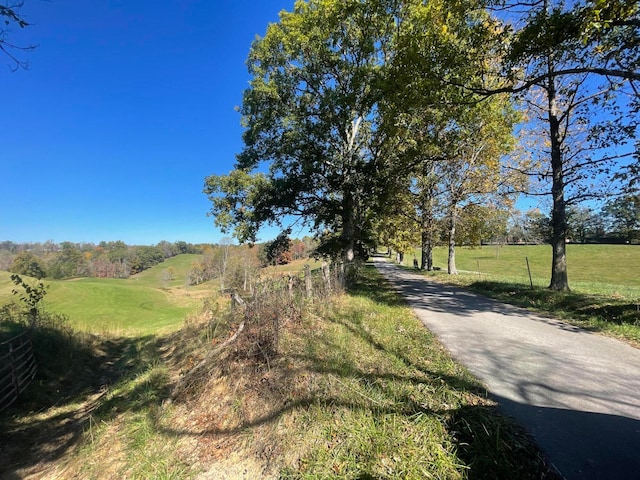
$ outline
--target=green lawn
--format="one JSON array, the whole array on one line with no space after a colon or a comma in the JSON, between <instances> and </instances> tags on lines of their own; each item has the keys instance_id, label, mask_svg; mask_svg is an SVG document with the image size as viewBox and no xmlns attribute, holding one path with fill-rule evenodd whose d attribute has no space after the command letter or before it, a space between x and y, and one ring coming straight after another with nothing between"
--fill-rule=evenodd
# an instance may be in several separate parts
<instances>
[{"instance_id":1,"label":"green lawn","mask_svg":"<svg viewBox=\"0 0 640 480\"><path fill-rule=\"evenodd\" d=\"M630 298L640 298L640 246L632 245L582 245L568 244L567 249L567 259L570 285L573 290L602 294L615 294ZM525 284L529 283L526 259L528 258L534 285L547 287L549 283L551 272L551 247L547 245L504 245L506 246L456 247L456 265L459 270L476 273L480 271L480 277L484 280L501 280ZM434 251L434 264L446 271L447 265L447 247L437 247ZM410 256L405 256L405 264L410 265L414 259Z\"/></svg>"},{"instance_id":2,"label":"green lawn","mask_svg":"<svg viewBox=\"0 0 640 480\"><path fill-rule=\"evenodd\" d=\"M206 284L192 287L185 287L185 277L192 263L201 257L198 255L179 255L128 279L109 279L83 278L68 280L44 280L45 284L50 286L44 301L45 308L52 312L68 315L70 324L76 328L91 332L111 332L123 334L155 334L164 329L179 327L187 314L199 306L201 299L209 294L210 286ZM0 272L0 305L12 299L11 291L13 287L9 272ZM171 280L165 272L171 270L173 274Z\"/></svg>"},{"instance_id":3,"label":"green lawn","mask_svg":"<svg viewBox=\"0 0 640 480\"><path fill-rule=\"evenodd\" d=\"M129 281L133 284L155 288L178 287L185 285L185 279L193 263L201 261L204 255L192 254L183 254L168 259L162 263L129 278Z\"/></svg>"}]
</instances>

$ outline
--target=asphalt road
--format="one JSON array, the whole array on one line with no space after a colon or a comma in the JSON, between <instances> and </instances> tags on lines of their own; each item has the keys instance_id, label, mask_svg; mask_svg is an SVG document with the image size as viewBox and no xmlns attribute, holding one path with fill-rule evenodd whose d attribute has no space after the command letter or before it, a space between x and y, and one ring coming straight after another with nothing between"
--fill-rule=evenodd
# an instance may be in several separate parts
<instances>
[{"instance_id":1,"label":"asphalt road","mask_svg":"<svg viewBox=\"0 0 640 480\"><path fill-rule=\"evenodd\" d=\"M400 268L377 256L375 265L406 299L425 326L435 334L457 360L483 381L503 412L512 417L531 434L552 465L568 480L640 479L640 350L618 341L456 288L439 284L417 274Z\"/></svg>"}]
</instances>

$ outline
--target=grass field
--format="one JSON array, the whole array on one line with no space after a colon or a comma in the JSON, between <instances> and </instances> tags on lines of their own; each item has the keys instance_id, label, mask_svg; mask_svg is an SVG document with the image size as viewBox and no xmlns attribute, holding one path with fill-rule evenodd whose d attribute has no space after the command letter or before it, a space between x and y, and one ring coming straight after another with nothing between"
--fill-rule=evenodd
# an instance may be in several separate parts
<instances>
[{"instance_id":1,"label":"grass field","mask_svg":"<svg viewBox=\"0 0 640 480\"><path fill-rule=\"evenodd\" d=\"M185 286L185 277L192 263L201 257L198 255L179 255L127 279L109 279L83 278L67 280L44 280L45 285L49 285L49 291L43 302L48 311L68 315L70 325L80 330L97 333L105 331L122 334L156 334L160 331L179 327L188 313L201 304L201 300L211 293L212 286L206 283L201 285L189 287ZM0 272L0 304L11 300L12 285L9 272Z\"/></svg>"},{"instance_id":2,"label":"grass field","mask_svg":"<svg viewBox=\"0 0 640 480\"><path fill-rule=\"evenodd\" d=\"M586 245L568 244L567 249L567 259L570 285L572 289L588 293L615 294L630 298L640 298L640 246L632 245ZM529 283L526 259L528 258L534 285L545 287L549 284L551 272L551 247L547 245L504 245L506 246L456 247L456 266L462 272L470 272L480 276L484 280L500 280L525 284ZM446 271L447 265L447 247L437 247L434 251L434 264ZM405 265L412 265L413 257L405 256ZM415 254L419 260L419 251Z\"/></svg>"}]
</instances>

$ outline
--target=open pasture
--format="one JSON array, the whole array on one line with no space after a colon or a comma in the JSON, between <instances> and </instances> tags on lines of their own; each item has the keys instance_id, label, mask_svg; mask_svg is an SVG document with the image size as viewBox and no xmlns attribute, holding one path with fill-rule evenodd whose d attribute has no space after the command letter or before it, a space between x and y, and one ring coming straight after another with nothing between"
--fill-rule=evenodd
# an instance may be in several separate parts
<instances>
[{"instance_id":1,"label":"open pasture","mask_svg":"<svg viewBox=\"0 0 640 480\"><path fill-rule=\"evenodd\" d=\"M640 246L632 245L591 245L569 244L567 248L567 261L570 286L573 290L606 295L619 295L632 298L640 297ZM552 250L550 245L488 245L480 247L456 247L456 264L459 271L476 274L484 280L499 281L528 284L527 257L534 285L546 287L550 282ZM434 265L446 271L447 265L447 247L437 247L434 251ZM405 264L411 265L414 259L405 256ZM416 254L419 259L419 249Z\"/></svg>"},{"instance_id":2,"label":"open pasture","mask_svg":"<svg viewBox=\"0 0 640 480\"><path fill-rule=\"evenodd\" d=\"M201 299L211 294L211 285L207 283L190 287L185 286L185 278L193 262L200 259L200 255L179 255L127 279L112 279L82 278L66 280L43 280L44 285L49 285L48 293L43 301L46 309L52 312L65 314L74 328L95 333L108 332L123 334L148 334L179 327L187 314L197 308L201 303ZM10 272L0 272L0 305L12 300L11 291L14 287L10 279Z\"/></svg>"}]
</instances>

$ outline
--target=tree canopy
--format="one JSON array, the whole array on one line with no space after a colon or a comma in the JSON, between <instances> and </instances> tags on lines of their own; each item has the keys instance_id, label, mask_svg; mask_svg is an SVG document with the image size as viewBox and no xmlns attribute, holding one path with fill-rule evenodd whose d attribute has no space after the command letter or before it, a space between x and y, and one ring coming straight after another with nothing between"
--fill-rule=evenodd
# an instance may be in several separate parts
<instances>
[{"instance_id":1,"label":"tree canopy","mask_svg":"<svg viewBox=\"0 0 640 480\"><path fill-rule=\"evenodd\" d=\"M292 222L303 222L320 241L318 252L350 261L380 240L406 251L415 241L423 244L422 268L431 268L430 250L437 240L436 226L448 222L449 272L455 273L454 247L457 238L476 239L493 229L504 233L507 213L517 193L538 193L552 196L552 289L569 289L564 245L568 232L568 210L589 196L600 198L612 192L595 184L611 185L612 174L627 175L627 194L639 168L630 162L631 153L610 151L613 145L627 146L636 136L638 103L638 5L627 0L588 0L566 4L549 0L526 2L467 0L298 0L292 12L284 12L251 47L247 64L252 78L241 108L244 146L231 173L206 177L205 188L216 224L242 241L255 242L263 224L276 224L286 230ZM542 133L533 148L523 147L514 155L515 133L527 134L522 122Z\"/></svg>"},{"instance_id":2,"label":"tree canopy","mask_svg":"<svg viewBox=\"0 0 640 480\"><path fill-rule=\"evenodd\" d=\"M265 36L255 41L249 54L248 65L253 78L245 93L241 110L245 131L243 137L245 148L237 157L236 169L227 176L207 177L205 190L213 200L212 212L219 226L226 227L232 222L239 240L255 240L256 231L266 222L278 223L283 216L297 216L318 233L326 233L323 244L332 253L339 251L346 260L351 260L367 241L366 230L370 220L370 209L380 188L380 170L384 169L381 142L376 127L376 109L380 99L379 86L383 78L383 66L393 24L386 1L364 2L356 0L313 0L308 2L297 1L292 12L281 12L280 22L270 25ZM266 162L268 173L255 173Z\"/></svg>"}]
</instances>

